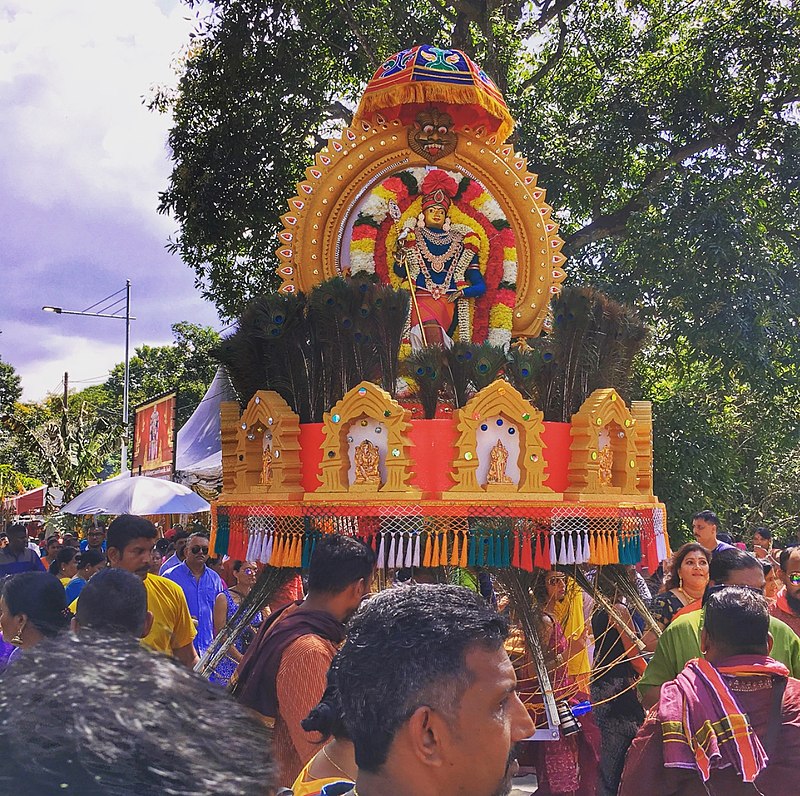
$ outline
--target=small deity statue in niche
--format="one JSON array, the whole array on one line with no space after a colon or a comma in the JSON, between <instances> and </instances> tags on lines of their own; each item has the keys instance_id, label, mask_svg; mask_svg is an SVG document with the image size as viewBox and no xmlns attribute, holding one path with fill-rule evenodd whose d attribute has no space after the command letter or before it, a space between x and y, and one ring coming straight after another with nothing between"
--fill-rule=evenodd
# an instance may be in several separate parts
<instances>
[{"instance_id":1,"label":"small deity statue in niche","mask_svg":"<svg viewBox=\"0 0 800 796\"><path fill-rule=\"evenodd\" d=\"M259 484L266 486L270 486L272 483L272 461L273 459L269 442L265 438L262 456L262 464Z\"/></svg>"},{"instance_id":2,"label":"small deity statue in niche","mask_svg":"<svg viewBox=\"0 0 800 796\"><path fill-rule=\"evenodd\" d=\"M508 463L509 453L507 449L499 439L490 452L489 457L489 465L487 473L487 484L509 484L513 483L511 478L506 475L506 468Z\"/></svg>"},{"instance_id":3,"label":"small deity statue in niche","mask_svg":"<svg viewBox=\"0 0 800 796\"><path fill-rule=\"evenodd\" d=\"M365 484L380 484L380 472L379 468L380 460L379 448L368 440L364 440L356 447L354 456L355 462L355 479L354 484L360 485Z\"/></svg>"},{"instance_id":4,"label":"small deity statue in niche","mask_svg":"<svg viewBox=\"0 0 800 796\"><path fill-rule=\"evenodd\" d=\"M432 345L451 346L456 329L460 340L470 341L470 314L467 300L481 297L486 291L486 284L479 268L480 240L474 232L451 226L448 214L458 187L454 179L441 170L436 170L428 174L423 183L422 210L415 229L405 229L400 234L395 254L394 272L397 276L407 280L411 295L410 341L413 348Z\"/></svg>"},{"instance_id":5,"label":"small deity statue in niche","mask_svg":"<svg viewBox=\"0 0 800 796\"><path fill-rule=\"evenodd\" d=\"M609 487L613 485L613 464L614 456L612 447L609 441L600 451L598 460L599 470L599 482L601 487Z\"/></svg>"}]
</instances>

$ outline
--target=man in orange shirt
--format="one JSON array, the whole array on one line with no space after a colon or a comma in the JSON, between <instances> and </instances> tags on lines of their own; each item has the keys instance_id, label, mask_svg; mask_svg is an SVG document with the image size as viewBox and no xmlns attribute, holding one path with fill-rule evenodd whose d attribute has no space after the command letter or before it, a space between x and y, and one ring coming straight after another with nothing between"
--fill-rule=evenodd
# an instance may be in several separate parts
<instances>
[{"instance_id":1,"label":"man in orange shirt","mask_svg":"<svg viewBox=\"0 0 800 796\"><path fill-rule=\"evenodd\" d=\"M345 623L358 607L369 590L375 566L375 553L360 541L350 537L332 535L322 538L317 544L310 560L307 598L284 606L270 616L247 651L238 670L236 694L241 703L259 712L274 729L274 751L278 768L278 785L290 787L303 767L319 749L317 738L303 730L300 723L319 702L325 689L328 670L338 647L345 638Z\"/></svg>"}]
</instances>

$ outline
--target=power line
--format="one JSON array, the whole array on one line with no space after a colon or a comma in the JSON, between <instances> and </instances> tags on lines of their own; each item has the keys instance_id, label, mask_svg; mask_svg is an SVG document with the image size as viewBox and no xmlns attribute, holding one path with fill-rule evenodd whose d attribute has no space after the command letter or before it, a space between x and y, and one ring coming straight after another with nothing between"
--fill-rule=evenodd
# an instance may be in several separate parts
<instances>
[{"instance_id":1,"label":"power line","mask_svg":"<svg viewBox=\"0 0 800 796\"><path fill-rule=\"evenodd\" d=\"M87 312L91 310L95 307L113 297L127 290L127 288L122 288L113 293L101 299L83 310L83 312Z\"/></svg>"}]
</instances>

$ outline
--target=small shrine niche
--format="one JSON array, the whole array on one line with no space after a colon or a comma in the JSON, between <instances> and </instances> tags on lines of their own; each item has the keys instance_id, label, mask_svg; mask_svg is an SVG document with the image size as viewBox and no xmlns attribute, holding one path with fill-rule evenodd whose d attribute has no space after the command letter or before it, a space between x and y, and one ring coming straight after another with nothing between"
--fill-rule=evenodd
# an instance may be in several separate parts
<instances>
[{"instance_id":1,"label":"small shrine niche","mask_svg":"<svg viewBox=\"0 0 800 796\"><path fill-rule=\"evenodd\" d=\"M544 485L544 464L542 434L544 429L542 412L534 407L508 382L498 379L475 395L457 414L459 435L456 445L457 457L453 464L455 485L444 497L461 499L471 494L479 498L496 492L513 499L558 501L562 498Z\"/></svg>"},{"instance_id":2,"label":"small shrine niche","mask_svg":"<svg viewBox=\"0 0 800 796\"><path fill-rule=\"evenodd\" d=\"M348 479L351 490L364 491L377 491L386 481L387 436L383 421L365 417L361 417L350 425L347 436L349 462Z\"/></svg>"},{"instance_id":3,"label":"small shrine niche","mask_svg":"<svg viewBox=\"0 0 800 796\"><path fill-rule=\"evenodd\" d=\"M603 488L614 487L623 488L626 484L627 476L625 458L627 450L626 441L626 434L617 422L612 421L602 427L598 435L598 450L599 482Z\"/></svg>"},{"instance_id":4,"label":"small shrine niche","mask_svg":"<svg viewBox=\"0 0 800 796\"><path fill-rule=\"evenodd\" d=\"M279 394L271 391L257 391L239 418L233 410L236 404L222 404L222 443L224 460L233 462L233 483L224 485L236 493L244 493L255 499L259 496L268 497L272 500L297 499L302 495L299 432L299 418Z\"/></svg>"},{"instance_id":5,"label":"small shrine niche","mask_svg":"<svg viewBox=\"0 0 800 796\"><path fill-rule=\"evenodd\" d=\"M571 420L571 458L569 468L569 486L566 493L573 499L614 500L623 495L652 502L652 476L646 476L653 461L648 457L650 427L639 429L639 417L647 427L648 414L644 407L638 406L635 416L614 389L608 388L594 391ZM648 437L647 443L642 439Z\"/></svg>"},{"instance_id":6,"label":"small shrine niche","mask_svg":"<svg viewBox=\"0 0 800 796\"><path fill-rule=\"evenodd\" d=\"M520 437L516 425L504 416L493 416L481 422L476 435L476 445L478 461L476 476L478 483L482 486L490 489L498 486L519 485L520 475L519 460L520 454L519 441Z\"/></svg>"},{"instance_id":7,"label":"small shrine niche","mask_svg":"<svg viewBox=\"0 0 800 796\"><path fill-rule=\"evenodd\" d=\"M349 391L323 418L324 437L319 477L321 484L317 491L306 494L306 500L324 500L333 492L340 499L361 499L366 492L387 497L417 499L422 495L419 489L410 485L411 469L409 431L411 426L409 413L385 391L373 383L364 381Z\"/></svg>"}]
</instances>

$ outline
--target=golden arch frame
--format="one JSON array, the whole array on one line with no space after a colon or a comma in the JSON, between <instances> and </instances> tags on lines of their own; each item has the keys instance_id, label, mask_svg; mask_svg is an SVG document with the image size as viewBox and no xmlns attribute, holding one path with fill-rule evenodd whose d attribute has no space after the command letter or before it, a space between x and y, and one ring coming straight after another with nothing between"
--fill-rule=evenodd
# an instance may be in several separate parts
<instances>
[{"instance_id":1,"label":"golden arch frame","mask_svg":"<svg viewBox=\"0 0 800 796\"><path fill-rule=\"evenodd\" d=\"M296 500L302 497L299 418L281 396L273 391L260 390L253 396L237 421L233 473L233 488L237 493L272 500ZM273 438L272 482L268 485L259 483L263 434L268 429L272 430ZM263 429L262 434L253 435L253 430L259 427Z\"/></svg>"},{"instance_id":2,"label":"golden arch frame","mask_svg":"<svg viewBox=\"0 0 800 796\"><path fill-rule=\"evenodd\" d=\"M421 496L421 490L409 484L412 463L408 453L412 444L407 434L411 427L409 411L405 409L384 390L371 382L364 381L349 391L323 417L323 430L322 459L318 477L322 485L313 493L306 493L305 500L329 500L333 492L338 499L365 500L365 491L351 489L348 479L349 462L347 436L350 424L363 416L379 421L385 426L387 434L387 454L385 459L386 481L375 490L374 498L404 498L418 500Z\"/></svg>"},{"instance_id":3,"label":"golden arch frame","mask_svg":"<svg viewBox=\"0 0 800 796\"><path fill-rule=\"evenodd\" d=\"M473 396L457 413L459 436L456 443L457 457L453 464L453 476L455 484L445 496L463 500L466 494L486 498L491 493L502 493L503 498L512 499L559 501L561 497L543 483L545 479L545 459L543 455L543 413L532 405L507 381L498 379ZM485 418L494 415L503 415L520 429L521 442L519 460L520 479L519 484L481 486L477 481L477 471L479 464L476 447L478 428Z\"/></svg>"},{"instance_id":4,"label":"golden arch frame","mask_svg":"<svg viewBox=\"0 0 800 796\"><path fill-rule=\"evenodd\" d=\"M636 402L636 415L632 412L614 388L597 389L586 399L578 411L571 419L571 459L568 472L569 485L565 493L570 500L615 501L624 496L634 502L655 502L652 493L652 467L650 406L648 402ZM612 474L616 485L604 486L600 480L599 436L602 429L614 422L624 436L619 445L619 454L615 453Z\"/></svg>"},{"instance_id":5,"label":"golden arch frame","mask_svg":"<svg viewBox=\"0 0 800 796\"><path fill-rule=\"evenodd\" d=\"M315 156L315 165L306 169L306 179L297 185L297 195L289 200L289 212L281 216L285 228L279 233L280 245L276 252L282 264L278 267L282 292L307 292L317 283L341 274L341 249L345 226L362 196L382 179L404 168L431 166L407 147L407 127L396 121L374 126L364 120L343 131L341 139L330 139L327 146ZM527 161L509 145L498 145L496 137L482 138L468 128L458 131L458 143L454 153L437 161L436 168L459 172L480 181L500 205L516 235L518 268L512 336L537 336L545 323L550 300L565 277L563 241L558 235L558 225L552 220L552 209L545 201L545 190L537 186L537 176L527 170Z\"/></svg>"}]
</instances>

